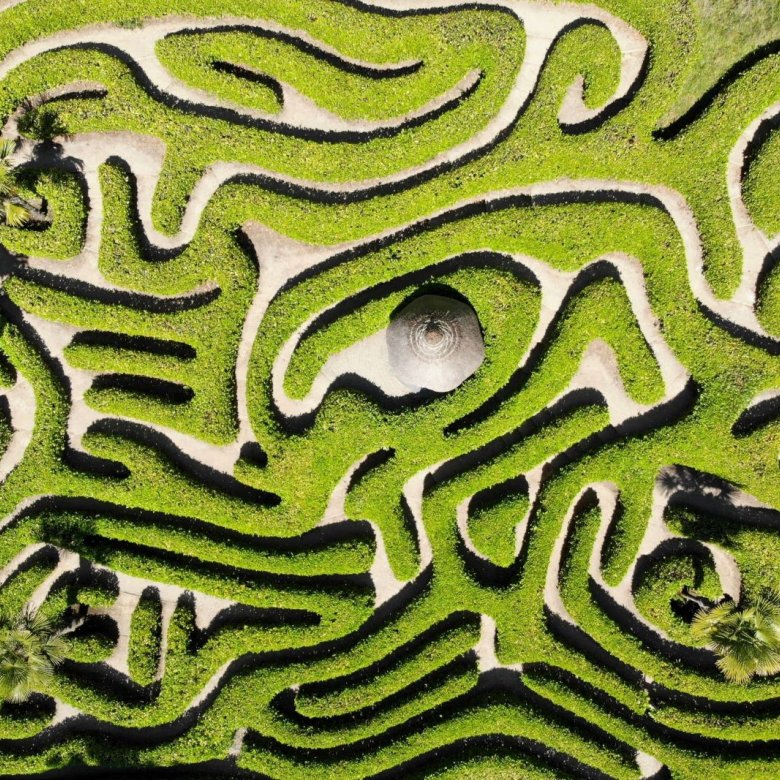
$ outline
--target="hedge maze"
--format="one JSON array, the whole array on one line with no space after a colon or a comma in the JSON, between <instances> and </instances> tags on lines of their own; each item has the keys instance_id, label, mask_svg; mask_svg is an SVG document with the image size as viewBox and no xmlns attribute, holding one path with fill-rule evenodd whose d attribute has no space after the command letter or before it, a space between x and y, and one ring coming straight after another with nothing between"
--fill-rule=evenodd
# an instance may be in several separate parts
<instances>
[{"instance_id":1,"label":"hedge maze","mask_svg":"<svg viewBox=\"0 0 780 780\"><path fill-rule=\"evenodd\" d=\"M508 0L100 0L91 3L3 0L0 4L0 116L21 198L35 206L27 225L0 229L0 602L14 613L28 605L59 621L69 650L47 690L0 708L0 772L9 776L327 778L774 778L780 774L780 678L764 675L743 686L726 681L672 602L682 587L746 603L780 580L780 188L780 25L708 68L705 0L600 0L599 5Z\"/></svg>"}]
</instances>

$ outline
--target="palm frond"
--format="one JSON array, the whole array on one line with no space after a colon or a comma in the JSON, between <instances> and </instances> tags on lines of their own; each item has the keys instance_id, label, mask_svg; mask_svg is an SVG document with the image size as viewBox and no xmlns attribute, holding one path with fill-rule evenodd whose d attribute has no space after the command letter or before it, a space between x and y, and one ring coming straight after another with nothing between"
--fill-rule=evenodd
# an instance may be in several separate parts
<instances>
[{"instance_id":1,"label":"palm frond","mask_svg":"<svg viewBox=\"0 0 780 780\"><path fill-rule=\"evenodd\" d=\"M29 211L23 206L7 200L2 205L2 211L5 223L10 227L16 228L21 227L29 220Z\"/></svg>"},{"instance_id":2,"label":"palm frond","mask_svg":"<svg viewBox=\"0 0 780 780\"><path fill-rule=\"evenodd\" d=\"M0 696L5 701L23 702L35 691L45 690L50 684L56 667L64 658L66 646L52 619L35 609L28 606L19 613L12 616L6 611L0 614Z\"/></svg>"},{"instance_id":3,"label":"palm frond","mask_svg":"<svg viewBox=\"0 0 780 780\"><path fill-rule=\"evenodd\" d=\"M0 161L4 161L8 159L14 152L16 148L16 142L7 139L0 142Z\"/></svg>"},{"instance_id":4,"label":"palm frond","mask_svg":"<svg viewBox=\"0 0 780 780\"><path fill-rule=\"evenodd\" d=\"M58 634L48 638L42 645L42 651L53 666L60 664L65 658L67 651L67 644L63 637Z\"/></svg>"},{"instance_id":5,"label":"palm frond","mask_svg":"<svg viewBox=\"0 0 780 780\"><path fill-rule=\"evenodd\" d=\"M780 594L776 590L763 592L750 607L740 608L732 602L724 602L708 610L701 610L692 620L691 633L696 642L704 645L719 656L717 665L727 679L733 682L743 684L749 682L754 675L768 675L780 672Z\"/></svg>"},{"instance_id":6,"label":"palm frond","mask_svg":"<svg viewBox=\"0 0 780 780\"><path fill-rule=\"evenodd\" d=\"M707 610L701 609L694 617L691 626L692 635L695 641L704 644L710 643L713 639L713 635L721 626L732 623L735 619L738 611L736 606L733 602L727 601Z\"/></svg>"},{"instance_id":7,"label":"palm frond","mask_svg":"<svg viewBox=\"0 0 780 780\"><path fill-rule=\"evenodd\" d=\"M0 198L4 198L13 197L16 193L16 189L11 170L0 161Z\"/></svg>"},{"instance_id":8,"label":"palm frond","mask_svg":"<svg viewBox=\"0 0 780 780\"><path fill-rule=\"evenodd\" d=\"M44 613L28 605L24 609L20 614L20 626L35 636L47 636L53 633L55 629L53 620Z\"/></svg>"},{"instance_id":9,"label":"palm frond","mask_svg":"<svg viewBox=\"0 0 780 780\"><path fill-rule=\"evenodd\" d=\"M756 612L767 622L775 624L780 623L780 594L775 590L764 590L757 599L755 605Z\"/></svg>"},{"instance_id":10,"label":"palm frond","mask_svg":"<svg viewBox=\"0 0 780 780\"><path fill-rule=\"evenodd\" d=\"M16 614L11 611L5 606L0 606L0 630L13 628L16 618Z\"/></svg>"},{"instance_id":11,"label":"palm frond","mask_svg":"<svg viewBox=\"0 0 780 780\"><path fill-rule=\"evenodd\" d=\"M733 655L725 655L716 662L718 667L727 679L732 682L740 684L745 684L749 682L755 672L753 664L746 660L737 657Z\"/></svg>"}]
</instances>

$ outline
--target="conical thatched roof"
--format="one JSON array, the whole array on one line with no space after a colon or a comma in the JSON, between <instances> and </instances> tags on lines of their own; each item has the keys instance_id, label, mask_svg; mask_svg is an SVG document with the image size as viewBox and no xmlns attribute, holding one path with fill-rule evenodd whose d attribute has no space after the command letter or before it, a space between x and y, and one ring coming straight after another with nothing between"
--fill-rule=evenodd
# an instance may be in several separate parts
<instances>
[{"instance_id":1,"label":"conical thatched roof","mask_svg":"<svg viewBox=\"0 0 780 780\"><path fill-rule=\"evenodd\" d=\"M398 378L410 387L444 392L454 389L475 372L484 359L484 343L479 322L474 310L467 304L453 298L436 295L423 295L413 300L396 314L387 330L387 342L391 367Z\"/></svg>"}]
</instances>

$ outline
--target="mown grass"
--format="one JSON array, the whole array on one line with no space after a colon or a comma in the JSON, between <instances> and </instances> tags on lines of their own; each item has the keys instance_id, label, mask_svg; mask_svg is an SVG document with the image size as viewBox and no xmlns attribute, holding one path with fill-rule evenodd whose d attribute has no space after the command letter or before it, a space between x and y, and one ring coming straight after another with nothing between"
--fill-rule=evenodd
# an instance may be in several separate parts
<instances>
[{"instance_id":1,"label":"mown grass","mask_svg":"<svg viewBox=\"0 0 780 780\"><path fill-rule=\"evenodd\" d=\"M694 0L692 5L697 17L697 31L693 53L688 62L688 75L681 87L678 98L664 119L671 121L685 113L703 94L714 87L718 80L745 57L761 47L780 40L780 8L774 0Z\"/></svg>"}]
</instances>

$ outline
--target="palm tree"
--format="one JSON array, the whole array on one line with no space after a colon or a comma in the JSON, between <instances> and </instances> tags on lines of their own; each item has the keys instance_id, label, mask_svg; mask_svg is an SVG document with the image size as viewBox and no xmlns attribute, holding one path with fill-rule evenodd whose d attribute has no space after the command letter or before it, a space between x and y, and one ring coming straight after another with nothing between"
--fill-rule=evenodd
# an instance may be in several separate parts
<instances>
[{"instance_id":1,"label":"palm tree","mask_svg":"<svg viewBox=\"0 0 780 780\"><path fill-rule=\"evenodd\" d=\"M0 144L0 222L12 227L21 227L27 222L30 216L30 210L21 199L19 193L10 159L15 147L14 142L6 140Z\"/></svg>"},{"instance_id":2,"label":"palm tree","mask_svg":"<svg viewBox=\"0 0 780 780\"><path fill-rule=\"evenodd\" d=\"M20 702L27 700L31 693L44 690L52 679L54 668L63 661L66 645L52 620L31 607L26 607L21 613L14 615L6 613L0 614L0 698L5 701Z\"/></svg>"},{"instance_id":3,"label":"palm tree","mask_svg":"<svg viewBox=\"0 0 780 780\"><path fill-rule=\"evenodd\" d=\"M780 590L767 590L761 594L752 607L739 608L733 601L724 601L709 609L701 609L692 621L692 635L720 656L716 664L727 679L737 683L747 683L755 675L768 675L780 672Z\"/></svg>"}]
</instances>

